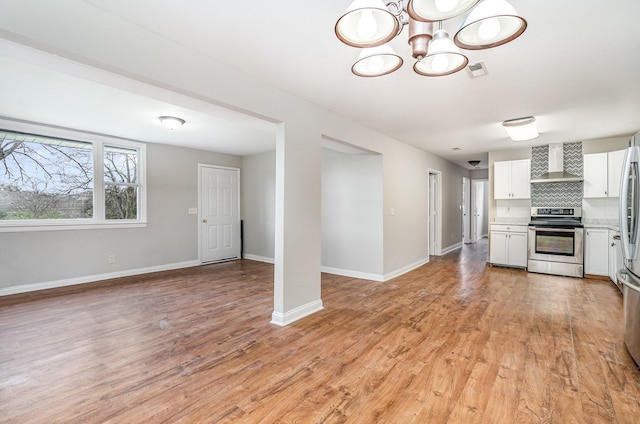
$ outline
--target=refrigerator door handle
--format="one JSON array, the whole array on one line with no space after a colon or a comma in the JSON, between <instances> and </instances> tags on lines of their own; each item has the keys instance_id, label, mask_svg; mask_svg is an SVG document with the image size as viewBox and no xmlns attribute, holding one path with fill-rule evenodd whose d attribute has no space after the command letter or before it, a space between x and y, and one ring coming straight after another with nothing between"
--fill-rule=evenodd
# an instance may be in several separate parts
<instances>
[{"instance_id":1,"label":"refrigerator door handle","mask_svg":"<svg viewBox=\"0 0 640 424\"><path fill-rule=\"evenodd\" d=\"M638 240L638 194L638 160L640 155L638 153L638 147L632 147L627 150L624 161L620 187L620 232L622 243L622 249L624 258L631 261L636 260Z\"/></svg>"},{"instance_id":2,"label":"refrigerator door handle","mask_svg":"<svg viewBox=\"0 0 640 424\"><path fill-rule=\"evenodd\" d=\"M618 272L618 276L624 275L626 278L621 278L620 281L621 281L623 285L636 292L640 293L640 286L637 281L638 280L634 281L632 277L622 272Z\"/></svg>"}]
</instances>

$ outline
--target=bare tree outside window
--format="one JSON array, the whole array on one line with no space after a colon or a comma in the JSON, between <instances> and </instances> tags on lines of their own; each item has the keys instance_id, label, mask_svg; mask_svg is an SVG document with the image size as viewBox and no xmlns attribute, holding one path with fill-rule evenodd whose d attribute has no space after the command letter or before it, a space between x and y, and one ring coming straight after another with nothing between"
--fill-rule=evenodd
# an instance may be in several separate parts
<instances>
[{"instance_id":1,"label":"bare tree outside window","mask_svg":"<svg viewBox=\"0 0 640 424\"><path fill-rule=\"evenodd\" d=\"M100 144L0 130L0 221L53 220L95 219L99 220L138 220L140 211L140 188L139 148ZM102 157L102 172L94 166L94 154L96 150ZM95 178L101 179L105 190L101 193L95 193ZM96 206L100 216L94 216L94 200L103 203Z\"/></svg>"},{"instance_id":2,"label":"bare tree outside window","mask_svg":"<svg viewBox=\"0 0 640 424\"><path fill-rule=\"evenodd\" d=\"M136 219L138 215L138 197L139 186L138 175L138 150L119 147L109 146L105 146L104 151L104 171L105 193L105 219Z\"/></svg>"},{"instance_id":3,"label":"bare tree outside window","mask_svg":"<svg viewBox=\"0 0 640 424\"><path fill-rule=\"evenodd\" d=\"M29 220L93 218L93 149L91 143L82 142L0 131L0 220Z\"/></svg>"}]
</instances>

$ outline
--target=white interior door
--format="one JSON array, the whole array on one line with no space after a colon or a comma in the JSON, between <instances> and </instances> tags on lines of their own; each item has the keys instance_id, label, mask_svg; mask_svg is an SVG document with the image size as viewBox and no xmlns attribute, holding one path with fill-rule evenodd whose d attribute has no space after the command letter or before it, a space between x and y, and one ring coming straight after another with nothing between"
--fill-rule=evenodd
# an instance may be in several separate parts
<instances>
[{"instance_id":1,"label":"white interior door","mask_svg":"<svg viewBox=\"0 0 640 424\"><path fill-rule=\"evenodd\" d=\"M436 205L436 186L437 188L436 180L436 176L433 174L429 174L429 254L434 255L436 251L437 230L436 219L436 214L437 210Z\"/></svg>"},{"instance_id":2,"label":"white interior door","mask_svg":"<svg viewBox=\"0 0 640 424\"><path fill-rule=\"evenodd\" d=\"M463 176L463 187L462 191L463 195L462 208L462 215L463 223L462 221L463 233L463 243L470 243L476 239L472 239L472 234L470 231L470 222L471 224L470 215L471 211L470 190L469 178Z\"/></svg>"},{"instance_id":3,"label":"white interior door","mask_svg":"<svg viewBox=\"0 0 640 424\"><path fill-rule=\"evenodd\" d=\"M429 255L441 255L441 234L440 236L441 230L440 207L441 199L440 195L441 189L440 171L430 171L429 176Z\"/></svg>"},{"instance_id":4,"label":"white interior door","mask_svg":"<svg viewBox=\"0 0 640 424\"><path fill-rule=\"evenodd\" d=\"M241 241L240 236L239 198L239 170L234 168L223 168L207 166L200 166L200 256L203 263L239 258Z\"/></svg>"}]
</instances>

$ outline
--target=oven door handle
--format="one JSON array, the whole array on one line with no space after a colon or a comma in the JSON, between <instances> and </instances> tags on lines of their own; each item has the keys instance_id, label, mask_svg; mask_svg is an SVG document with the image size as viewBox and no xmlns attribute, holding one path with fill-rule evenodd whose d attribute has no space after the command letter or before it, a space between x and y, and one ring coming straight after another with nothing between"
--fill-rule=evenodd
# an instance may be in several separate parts
<instances>
[{"instance_id":1,"label":"oven door handle","mask_svg":"<svg viewBox=\"0 0 640 424\"><path fill-rule=\"evenodd\" d=\"M560 232L574 233L577 230L582 229L580 228L566 229L562 228L544 227L528 227L532 230L537 231Z\"/></svg>"}]
</instances>

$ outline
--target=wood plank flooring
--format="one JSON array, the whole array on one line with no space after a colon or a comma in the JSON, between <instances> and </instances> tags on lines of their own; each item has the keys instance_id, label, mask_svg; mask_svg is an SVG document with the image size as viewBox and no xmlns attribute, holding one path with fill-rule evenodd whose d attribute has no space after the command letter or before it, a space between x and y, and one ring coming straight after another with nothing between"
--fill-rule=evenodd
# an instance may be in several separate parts
<instances>
[{"instance_id":1,"label":"wood plank flooring","mask_svg":"<svg viewBox=\"0 0 640 424\"><path fill-rule=\"evenodd\" d=\"M540 275L485 266L486 242L439 258L386 284L323 274L322 297L326 309L282 329L269 323L273 305L273 266L247 260L101 282L83 286L0 298L0 423L517 423L640 423L640 373L624 347L622 329L622 297L608 281Z\"/></svg>"}]
</instances>

